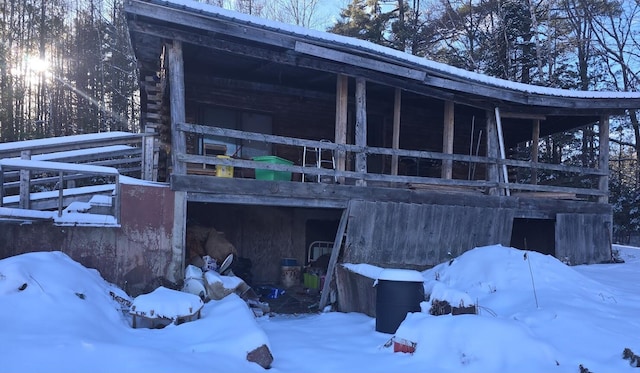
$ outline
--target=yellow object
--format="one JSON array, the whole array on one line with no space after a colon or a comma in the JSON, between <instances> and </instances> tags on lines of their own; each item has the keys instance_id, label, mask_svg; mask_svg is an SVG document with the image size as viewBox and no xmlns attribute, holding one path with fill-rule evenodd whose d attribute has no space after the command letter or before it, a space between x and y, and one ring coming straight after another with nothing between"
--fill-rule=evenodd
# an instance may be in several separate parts
<instances>
[{"instance_id":1,"label":"yellow object","mask_svg":"<svg viewBox=\"0 0 640 373\"><path fill-rule=\"evenodd\" d=\"M217 177L221 177L232 178L233 176L234 166L216 165L216 175ZM230 159L231 157L223 155L218 155L217 158L221 158Z\"/></svg>"}]
</instances>

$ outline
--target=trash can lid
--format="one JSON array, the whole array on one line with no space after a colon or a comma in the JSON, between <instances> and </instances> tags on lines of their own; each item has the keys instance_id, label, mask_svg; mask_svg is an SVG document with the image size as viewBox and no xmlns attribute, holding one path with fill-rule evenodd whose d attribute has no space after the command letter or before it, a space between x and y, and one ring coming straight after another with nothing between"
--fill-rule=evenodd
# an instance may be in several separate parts
<instances>
[{"instance_id":1,"label":"trash can lid","mask_svg":"<svg viewBox=\"0 0 640 373\"><path fill-rule=\"evenodd\" d=\"M379 273L378 280L394 281L415 282L424 282L424 278L421 273L415 270L399 269L384 269Z\"/></svg>"}]
</instances>

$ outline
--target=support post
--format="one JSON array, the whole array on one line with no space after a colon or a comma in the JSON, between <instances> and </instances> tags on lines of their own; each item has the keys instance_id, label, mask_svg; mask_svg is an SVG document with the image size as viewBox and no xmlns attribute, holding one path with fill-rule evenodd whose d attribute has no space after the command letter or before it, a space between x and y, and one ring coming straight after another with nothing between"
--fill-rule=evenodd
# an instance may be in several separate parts
<instances>
[{"instance_id":1,"label":"support post","mask_svg":"<svg viewBox=\"0 0 640 373\"><path fill-rule=\"evenodd\" d=\"M454 103L451 101L445 101L444 108L444 118L443 141L443 154L453 154L454 132ZM441 178L446 179L452 179L452 170L453 164L452 160L443 160L442 163Z\"/></svg>"},{"instance_id":2,"label":"support post","mask_svg":"<svg viewBox=\"0 0 640 373\"><path fill-rule=\"evenodd\" d=\"M609 181L609 116L605 115L602 115L599 123L599 145L598 166L599 170L605 173L605 174L599 177L599 190L605 193L605 195L599 197L598 201L601 203L608 203Z\"/></svg>"},{"instance_id":3,"label":"support post","mask_svg":"<svg viewBox=\"0 0 640 373\"><path fill-rule=\"evenodd\" d=\"M356 78L356 117L355 140L355 145L363 148L367 146L367 129L366 106L366 82L364 78ZM356 153L356 157L355 172L367 173L367 154L363 151ZM361 179L356 181L356 185L361 186L366 186L366 181Z\"/></svg>"},{"instance_id":4,"label":"support post","mask_svg":"<svg viewBox=\"0 0 640 373\"><path fill-rule=\"evenodd\" d=\"M337 75L336 96L336 112L335 135L335 144L347 144L347 130L348 90L348 77L345 75ZM335 154L336 169L339 171L346 171L346 152L342 150L338 150ZM344 177L338 177L338 181L340 184L344 184Z\"/></svg>"},{"instance_id":5,"label":"support post","mask_svg":"<svg viewBox=\"0 0 640 373\"><path fill-rule=\"evenodd\" d=\"M155 146L155 138L154 134L150 128L145 128L145 135L142 140L142 176L143 180L156 181L153 176L154 172L153 172L156 167L155 162L154 156Z\"/></svg>"},{"instance_id":6,"label":"support post","mask_svg":"<svg viewBox=\"0 0 640 373\"><path fill-rule=\"evenodd\" d=\"M532 136L531 155L531 160L532 164L531 169L531 184L536 185L538 181L537 178L538 149L539 147L540 122L539 119L535 119L533 122Z\"/></svg>"},{"instance_id":7,"label":"support post","mask_svg":"<svg viewBox=\"0 0 640 373\"><path fill-rule=\"evenodd\" d=\"M175 41L167 45L168 57L171 119L172 159L173 174L180 175L186 175L186 164L178 161L178 155L186 153L186 135L177 129L178 123L184 123L186 119L185 106L184 65L181 41ZM167 276L170 281L175 282L183 278L185 255L186 215L187 209L186 192L176 191L174 195L174 211L172 233L172 259L168 271Z\"/></svg>"},{"instance_id":8,"label":"support post","mask_svg":"<svg viewBox=\"0 0 640 373\"><path fill-rule=\"evenodd\" d=\"M394 104L393 125L392 140L392 149L396 150L399 149L400 122L401 116L401 91L400 87L395 89ZM398 175L398 155L393 153L391 160L391 175Z\"/></svg>"},{"instance_id":9,"label":"support post","mask_svg":"<svg viewBox=\"0 0 640 373\"><path fill-rule=\"evenodd\" d=\"M338 258L349 217L350 209L350 203L343 211L334 242L328 265L325 281L322 289L321 298L319 304L319 309L322 310L327 304L331 287L331 283L333 279Z\"/></svg>"},{"instance_id":10,"label":"support post","mask_svg":"<svg viewBox=\"0 0 640 373\"><path fill-rule=\"evenodd\" d=\"M64 206L64 200L63 202L64 196L64 172L60 170L59 175L59 180L58 185L59 183L58 200L58 217L61 217L62 215L63 210Z\"/></svg>"},{"instance_id":11,"label":"support post","mask_svg":"<svg viewBox=\"0 0 640 373\"><path fill-rule=\"evenodd\" d=\"M500 157L502 160L506 159L506 155L504 141L503 131L501 121L500 111L498 107L495 108L496 125L499 145ZM502 170L502 175L505 186L504 190L504 194L509 197L510 191L508 185L509 182L508 177L507 165L503 164L501 168Z\"/></svg>"},{"instance_id":12,"label":"support post","mask_svg":"<svg viewBox=\"0 0 640 373\"><path fill-rule=\"evenodd\" d=\"M486 156L497 160L499 151L498 148L497 133L496 118L493 112L487 109L486 114ZM489 182L495 183L499 182L498 166L497 163L487 163L487 171L486 180ZM489 195L497 195L498 191L495 187L491 187L487 190Z\"/></svg>"},{"instance_id":13,"label":"support post","mask_svg":"<svg viewBox=\"0 0 640 373\"><path fill-rule=\"evenodd\" d=\"M19 207L22 209L30 209L30 170L26 169L21 169L19 173L20 177L20 187L19 192L20 196L19 201ZM23 150L21 153L21 159L26 160L31 160L31 150Z\"/></svg>"}]
</instances>

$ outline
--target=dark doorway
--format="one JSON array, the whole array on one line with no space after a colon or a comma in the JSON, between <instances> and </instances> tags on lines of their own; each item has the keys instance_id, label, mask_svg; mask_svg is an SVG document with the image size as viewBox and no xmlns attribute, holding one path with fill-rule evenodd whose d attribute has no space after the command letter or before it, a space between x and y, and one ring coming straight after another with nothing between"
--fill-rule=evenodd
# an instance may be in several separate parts
<instances>
[{"instance_id":1,"label":"dark doorway","mask_svg":"<svg viewBox=\"0 0 640 373\"><path fill-rule=\"evenodd\" d=\"M339 221L337 220L322 220L310 219L306 221L305 232L306 258L309 259L309 249L312 243L325 242L329 243L332 247L338 229ZM313 246L321 247L325 245L315 245Z\"/></svg>"},{"instance_id":2,"label":"dark doorway","mask_svg":"<svg viewBox=\"0 0 640 373\"><path fill-rule=\"evenodd\" d=\"M543 254L551 255L555 256L555 220L545 219L536 219L514 218L510 245L516 248L530 250L539 252Z\"/></svg>"}]
</instances>

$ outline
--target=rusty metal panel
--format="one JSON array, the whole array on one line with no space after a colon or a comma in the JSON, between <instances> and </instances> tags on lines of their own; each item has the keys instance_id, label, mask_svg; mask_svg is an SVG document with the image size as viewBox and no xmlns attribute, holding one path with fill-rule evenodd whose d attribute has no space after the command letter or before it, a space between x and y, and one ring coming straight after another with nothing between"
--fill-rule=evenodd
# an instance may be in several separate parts
<instances>
[{"instance_id":1,"label":"rusty metal panel","mask_svg":"<svg viewBox=\"0 0 640 373\"><path fill-rule=\"evenodd\" d=\"M166 278L171 259L171 235L173 215L173 193L168 186L149 186L122 184L122 216L120 228L106 227L63 227L55 226L49 222L36 222L29 224L20 224L13 222L4 222L0 224L0 259L28 252L45 251L62 251L84 266L97 269L104 279L125 289L131 295L136 295L143 291L152 290L160 284L166 284Z\"/></svg>"}]
</instances>

